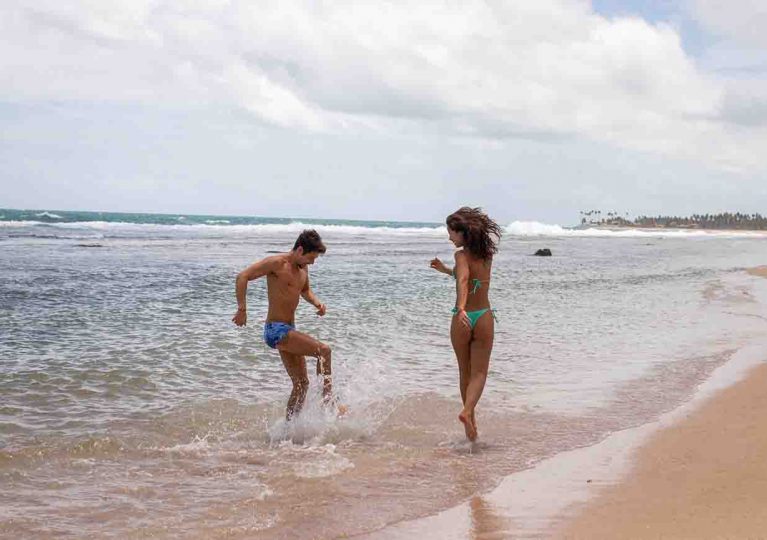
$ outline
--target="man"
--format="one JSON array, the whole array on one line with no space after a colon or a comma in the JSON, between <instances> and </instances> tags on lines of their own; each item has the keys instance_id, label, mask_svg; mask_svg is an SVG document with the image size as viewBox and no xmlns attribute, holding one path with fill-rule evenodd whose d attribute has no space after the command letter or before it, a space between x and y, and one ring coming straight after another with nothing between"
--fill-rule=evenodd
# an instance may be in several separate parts
<instances>
[{"instance_id":1,"label":"man","mask_svg":"<svg viewBox=\"0 0 767 540\"><path fill-rule=\"evenodd\" d=\"M331 372L331 350L329 346L295 329L295 313L300 296L315 307L319 316L325 316L326 306L315 296L310 287L308 266L313 264L318 256L327 250L316 230L304 230L299 236L290 252L267 257L253 264L238 274L236 281L236 294L238 309L232 320L238 326L245 326L247 321L246 296L248 281L267 276L268 312L264 330L264 340L268 346L278 350L293 386L287 405L286 418L289 420L301 411L309 385L305 360L305 355L317 357L317 374L323 376L323 394L325 403L330 403L332 399Z\"/></svg>"}]
</instances>

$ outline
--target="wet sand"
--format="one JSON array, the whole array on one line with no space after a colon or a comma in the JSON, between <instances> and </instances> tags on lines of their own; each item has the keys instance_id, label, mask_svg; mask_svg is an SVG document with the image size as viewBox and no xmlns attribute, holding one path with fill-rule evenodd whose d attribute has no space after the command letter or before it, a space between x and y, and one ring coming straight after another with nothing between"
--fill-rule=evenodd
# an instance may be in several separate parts
<instances>
[{"instance_id":1,"label":"wet sand","mask_svg":"<svg viewBox=\"0 0 767 540\"><path fill-rule=\"evenodd\" d=\"M767 530L767 425L767 364L746 361L743 368L731 366L735 372L714 383L692 402L666 415L657 422L614 434L597 445L563 453L532 468L509 477L494 491L475 497L461 505L429 517L402 523L362 537L367 540L416 538L442 540L524 538L608 539L679 538L764 538ZM742 369L748 369L744 378L737 374Z\"/></svg>"},{"instance_id":2,"label":"wet sand","mask_svg":"<svg viewBox=\"0 0 767 540\"><path fill-rule=\"evenodd\" d=\"M655 435L638 452L634 466L629 475L616 485L608 486L592 501L583 505L554 536L568 538L764 538L767 525L767 438L767 364L753 369L746 379L721 392L678 424Z\"/></svg>"},{"instance_id":3,"label":"wet sand","mask_svg":"<svg viewBox=\"0 0 767 540\"><path fill-rule=\"evenodd\" d=\"M766 538L767 524L767 423L763 422L767 414L767 340L761 340L739 351L704 383L689 402L648 424L614 433L598 444L565 452L506 478L494 491L477 495L461 505L424 518L399 523L363 537L367 540L416 538L427 539L566 538L578 539L649 538Z\"/></svg>"}]
</instances>

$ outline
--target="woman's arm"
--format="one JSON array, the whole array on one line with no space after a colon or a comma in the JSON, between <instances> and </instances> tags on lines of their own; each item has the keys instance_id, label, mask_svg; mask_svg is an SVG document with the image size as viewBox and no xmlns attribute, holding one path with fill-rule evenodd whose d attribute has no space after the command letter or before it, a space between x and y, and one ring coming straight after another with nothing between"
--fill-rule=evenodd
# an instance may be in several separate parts
<instances>
[{"instance_id":1,"label":"woman's arm","mask_svg":"<svg viewBox=\"0 0 767 540\"><path fill-rule=\"evenodd\" d=\"M442 273L453 276L453 269L447 267L440 259L435 257L430 263L430 267Z\"/></svg>"},{"instance_id":2,"label":"woman's arm","mask_svg":"<svg viewBox=\"0 0 767 540\"><path fill-rule=\"evenodd\" d=\"M468 297L469 267L465 254L459 251L455 255L455 261L456 263L453 271L456 281L456 292L457 290L456 306L457 310L464 311Z\"/></svg>"},{"instance_id":3,"label":"woman's arm","mask_svg":"<svg viewBox=\"0 0 767 540\"><path fill-rule=\"evenodd\" d=\"M458 250L455 255L455 266L453 270L453 274L456 280L456 315L466 327L471 328L471 325L465 310L468 294L469 270L468 262L464 253Z\"/></svg>"}]
</instances>

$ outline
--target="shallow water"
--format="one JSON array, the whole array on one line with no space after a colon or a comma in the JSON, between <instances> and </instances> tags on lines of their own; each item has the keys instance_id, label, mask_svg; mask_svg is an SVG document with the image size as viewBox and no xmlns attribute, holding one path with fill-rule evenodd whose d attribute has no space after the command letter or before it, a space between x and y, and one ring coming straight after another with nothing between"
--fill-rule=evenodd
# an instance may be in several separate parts
<instances>
[{"instance_id":1,"label":"shallow water","mask_svg":"<svg viewBox=\"0 0 767 540\"><path fill-rule=\"evenodd\" d=\"M646 422L681 403L718 366L765 329L766 281L741 271L767 259L766 239L749 235L626 235L506 236L494 264L491 298L499 316L488 384L478 411L480 443L467 444L455 416L460 409L456 368L447 333L454 294L452 280L427 268L432 256L452 257L443 228L318 224L330 251L311 269L312 287L330 310L320 319L307 304L298 309L298 327L333 345L335 388L352 413L340 420L320 409L316 380L302 417L288 425L283 418L289 383L277 354L263 345L260 335L265 306L264 283L253 282L249 292L249 325L243 330L232 325L235 274L268 251L290 248L299 227L291 224L185 225L98 222L40 223L16 220L0 226L0 533L9 537L252 538L334 537L369 531L395 521L434 512L496 485L503 477L561 451L593 443L616 430ZM551 247L554 258L530 257L538 247Z\"/></svg>"}]
</instances>

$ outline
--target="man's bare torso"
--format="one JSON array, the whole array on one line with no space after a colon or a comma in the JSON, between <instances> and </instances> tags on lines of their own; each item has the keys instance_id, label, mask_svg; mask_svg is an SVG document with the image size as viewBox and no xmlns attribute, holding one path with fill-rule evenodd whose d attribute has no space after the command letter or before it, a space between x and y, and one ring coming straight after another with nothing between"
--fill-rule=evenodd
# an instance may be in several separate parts
<instances>
[{"instance_id":1,"label":"man's bare torso","mask_svg":"<svg viewBox=\"0 0 767 540\"><path fill-rule=\"evenodd\" d=\"M268 307L267 322L282 322L294 324L296 309L308 278L308 270L294 265L288 259L288 255L275 255L278 264L276 269L267 275Z\"/></svg>"}]
</instances>

